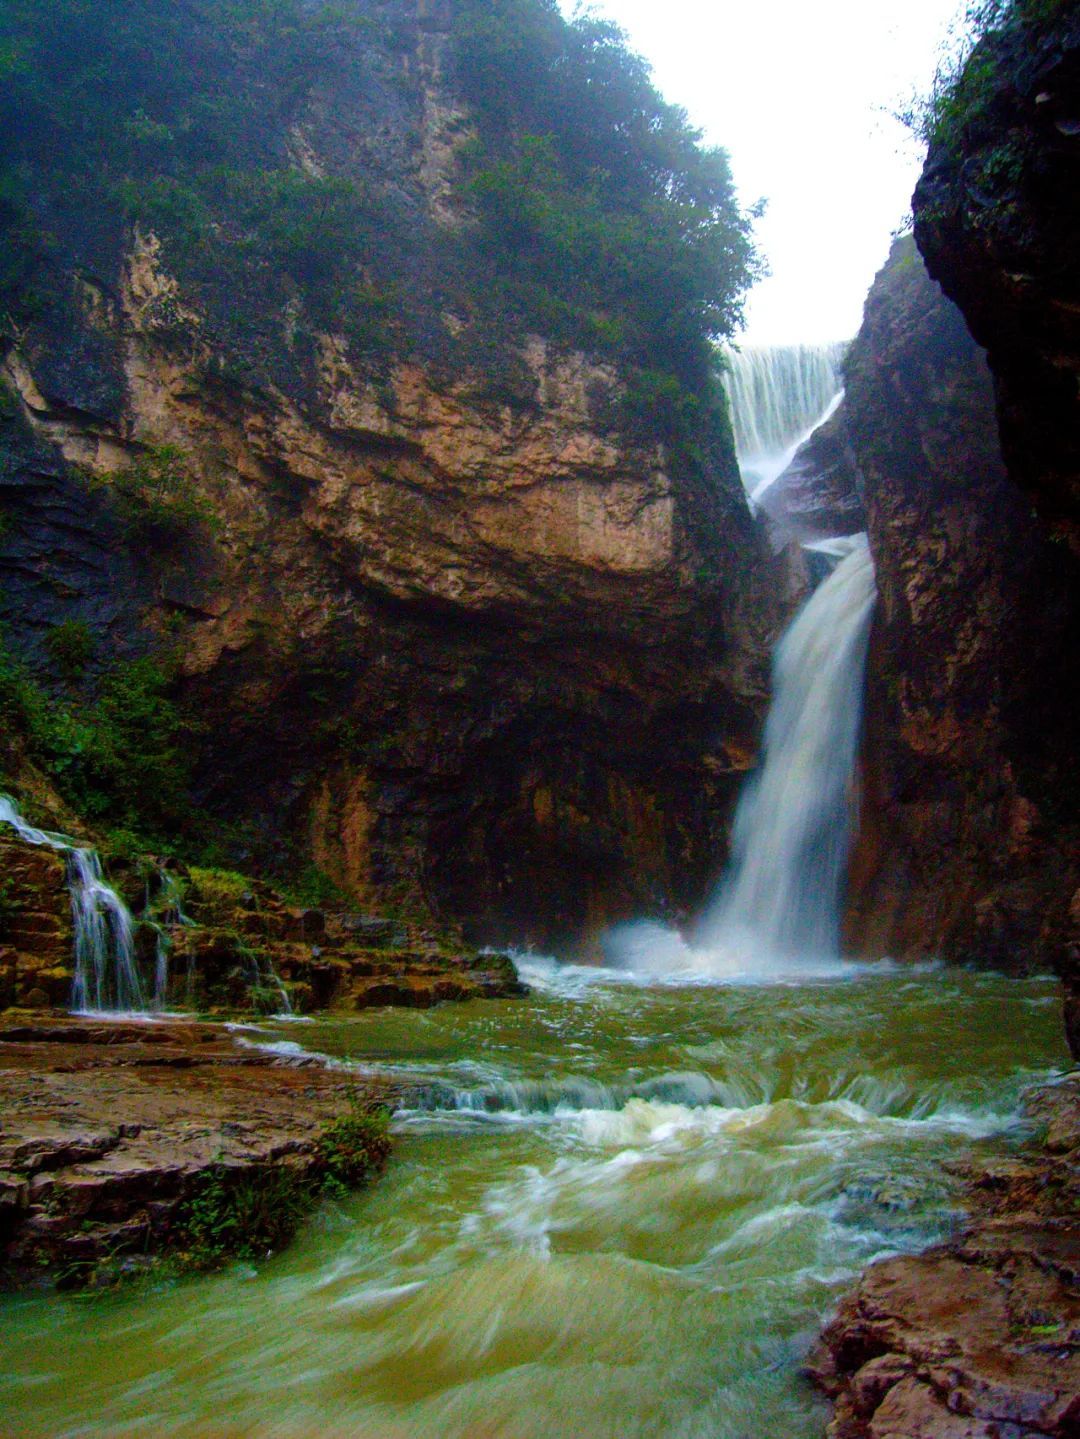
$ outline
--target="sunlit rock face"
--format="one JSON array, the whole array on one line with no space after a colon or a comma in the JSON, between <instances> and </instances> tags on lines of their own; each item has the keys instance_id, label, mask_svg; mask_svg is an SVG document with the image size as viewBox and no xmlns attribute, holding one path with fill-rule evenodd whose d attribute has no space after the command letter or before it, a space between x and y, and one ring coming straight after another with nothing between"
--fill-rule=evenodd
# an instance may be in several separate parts
<instances>
[{"instance_id":1,"label":"sunlit rock face","mask_svg":"<svg viewBox=\"0 0 1080 1439\"><path fill-rule=\"evenodd\" d=\"M860 471L881 599L871 645L861 844L853 868L848 939L853 948L893 954L936 954L1008 966L1052 962L1068 929L1067 904L1077 881L1068 810L1062 804L1071 771L1070 725L1062 709L1063 660L1067 652L1070 595L1061 546L1049 543L1024 494L1011 482L999 450L991 377L960 313L929 278L910 240L897 243L867 302L865 321L847 365L847 423Z\"/></svg>"},{"instance_id":2,"label":"sunlit rock face","mask_svg":"<svg viewBox=\"0 0 1080 1439\"><path fill-rule=\"evenodd\" d=\"M730 444L687 468L644 429L624 423L624 376L540 336L449 367L430 336L362 373L335 334L295 335L293 311L273 309L256 292L235 296L237 326L224 346L215 318L177 277L157 236L145 227L121 233L115 254L99 236L93 265L71 262L62 294L7 353L0 480L12 521L1 552L0 607L10 644L40 662L49 628L75 617L92 629L96 666L165 646L179 654L182 695L198 719L195 801L230 826L236 861L291 872L309 860L360 899L461 919L478 940L583 947L608 922L642 910L667 913L698 904L723 864L726 822L765 708L769 645L797 597L751 521ZM323 98L299 130L278 138L310 173L355 144L358 165L400 166L401 189L425 234L468 224L447 180L464 121L442 78L438 24L420 7L409 89ZM177 446L205 519L161 545L134 538L102 481L160 445ZM465 321L432 311L444 340ZM369 135L364 106L379 108L383 128ZM410 94L416 112L387 96Z\"/></svg>"}]
</instances>

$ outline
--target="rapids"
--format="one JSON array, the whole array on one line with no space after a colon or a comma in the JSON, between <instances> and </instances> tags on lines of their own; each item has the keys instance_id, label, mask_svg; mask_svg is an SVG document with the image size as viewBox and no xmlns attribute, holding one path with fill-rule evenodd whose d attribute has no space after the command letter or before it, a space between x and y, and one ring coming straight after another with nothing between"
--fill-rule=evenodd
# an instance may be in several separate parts
<instances>
[{"instance_id":1,"label":"rapids","mask_svg":"<svg viewBox=\"0 0 1080 1439\"><path fill-rule=\"evenodd\" d=\"M522 965L533 996L414 1012L391 1009L246 1030L246 1042L320 1051L338 1064L389 1066L408 1087L389 1171L370 1191L324 1207L289 1251L259 1266L102 1297L20 1296L1 1301L0 1429L27 1439L64 1436L316 1439L606 1439L819 1439L824 1408L799 1375L799 1362L835 1297L875 1255L920 1248L950 1228L956 1189L944 1161L1009 1148L1024 1134L1016 1115L1021 1091L1065 1063L1056 983L932 968L850 967L844 979L778 984L667 983L532 960Z\"/></svg>"}]
</instances>

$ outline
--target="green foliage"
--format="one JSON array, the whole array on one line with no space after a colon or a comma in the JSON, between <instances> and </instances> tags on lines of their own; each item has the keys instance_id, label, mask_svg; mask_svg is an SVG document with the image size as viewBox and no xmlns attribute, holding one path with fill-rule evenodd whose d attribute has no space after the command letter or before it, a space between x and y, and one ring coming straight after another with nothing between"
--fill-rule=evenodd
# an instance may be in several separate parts
<instances>
[{"instance_id":1,"label":"green foliage","mask_svg":"<svg viewBox=\"0 0 1080 1439\"><path fill-rule=\"evenodd\" d=\"M638 368L623 416L658 418L664 438L686 440L710 407L714 340L731 335L741 320L743 293L761 268L750 239L751 216L738 209L725 152L706 148L681 109L665 103L654 87L646 63L627 49L619 28L586 14L567 24L551 0L465 0L454 36L457 76L477 115L479 139L465 155L471 189L480 212L489 304L521 326Z\"/></svg>"},{"instance_id":2,"label":"green foliage","mask_svg":"<svg viewBox=\"0 0 1080 1439\"><path fill-rule=\"evenodd\" d=\"M312 1198L304 1176L288 1168L267 1168L236 1175L220 1164L205 1174L185 1207L180 1245L188 1265L196 1270L217 1268L229 1258L255 1259L287 1244L311 1208Z\"/></svg>"},{"instance_id":3,"label":"green foliage","mask_svg":"<svg viewBox=\"0 0 1080 1439\"><path fill-rule=\"evenodd\" d=\"M172 665L147 657L114 666L102 676L94 697L60 703L43 689L28 669L0 646L0 720L23 738L30 758L51 776L63 798L89 821L137 831L149 845L167 852L187 818L188 742L196 731L172 699Z\"/></svg>"},{"instance_id":4,"label":"green foliage","mask_svg":"<svg viewBox=\"0 0 1080 1439\"><path fill-rule=\"evenodd\" d=\"M355 1106L352 1111L327 1125L318 1139L315 1163L307 1171L281 1166L264 1166L236 1171L220 1163L203 1175L181 1213L177 1243L183 1267L201 1270L217 1268L231 1258L253 1260L281 1248L289 1242L307 1215L325 1197L338 1197L367 1182L383 1165L390 1149L388 1118L384 1110L366 1112Z\"/></svg>"},{"instance_id":5,"label":"green foliage","mask_svg":"<svg viewBox=\"0 0 1080 1439\"><path fill-rule=\"evenodd\" d=\"M178 445L162 444L148 446L133 464L119 471L103 475L87 475L91 488L108 490L115 497L124 520L126 534L130 540L168 548L199 528L213 532L218 527L213 510L197 491L186 454Z\"/></svg>"},{"instance_id":6,"label":"green foliage","mask_svg":"<svg viewBox=\"0 0 1080 1439\"><path fill-rule=\"evenodd\" d=\"M104 14L98 0L7 0L0 13L0 128L9 142L0 170L0 309L22 317L31 309L55 248L48 211L65 230L85 216L90 231L112 228L117 211L156 228L165 240L167 257L196 278L217 272L229 285L263 283L279 267L311 304L321 322L340 317L370 229L371 198L351 180L307 177L273 151L271 138L306 97L315 79L342 64L342 36L370 29L371 22L353 8L312 0L120 0Z\"/></svg>"},{"instance_id":7,"label":"green foliage","mask_svg":"<svg viewBox=\"0 0 1080 1439\"><path fill-rule=\"evenodd\" d=\"M355 1188L367 1182L384 1164L391 1147L388 1116L384 1109L366 1110L354 1104L351 1112L331 1122L324 1130L319 1141L319 1153L324 1172L322 1182L324 1187L337 1186L347 1189Z\"/></svg>"},{"instance_id":8,"label":"green foliage","mask_svg":"<svg viewBox=\"0 0 1080 1439\"><path fill-rule=\"evenodd\" d=\"M346 892L328 875L315 864L309 864L301 872L298 879L290 891L290 897L300 904L312 908L351 908L355 903Z\"/></svg>"},{"instance_id":9,"label":"green foliage","mask_svg":"<svg viewBox=\"0 0 1080 1439\"><path fill-rule=\"evenodd\" d=\"M896 116L923 141L960 145L960 129L987 116L994 95L997 71L994 55L979 43L995 35L1025 27L1041 27L1065 14L1073 0L969 0L954 22L940 56L937 70L929 94L914 97Z\"/></svg>"},{"instance_id":10,"label":"green foliage","mask_svg":"<svg viewBox=\"0 0 1080 1439\"><path fill-rule=\"evenodd\" d=\"M87 624L80 620L66 620L52 627L45 637L45 647L65 680L75 682L82 678L93 657L96 646L93 634Z\"/></svg>"}]
</instances>

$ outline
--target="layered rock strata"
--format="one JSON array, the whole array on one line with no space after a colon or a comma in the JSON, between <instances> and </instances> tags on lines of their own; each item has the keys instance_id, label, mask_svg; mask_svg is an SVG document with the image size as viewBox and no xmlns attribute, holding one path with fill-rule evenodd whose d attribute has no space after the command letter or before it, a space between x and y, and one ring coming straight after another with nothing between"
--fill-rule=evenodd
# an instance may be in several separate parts
<instances>
[{"instance_id":1,"label":"layered rock strata","mask_svg":"<svg viewBox=\"0 0 1080 1439\"><path fill-rule=\"evenodd\" d=\"M11 1020L0 1023L0 1279L5 1285L115 1283L184 1243L185 1204L211 1179L225 1188L285 1175L302 1183L320 1171L320 1138L328 1124L362 1105L386 1103L392 1096L386 1085L371 1077L326 1070L315 1061L294 1064L247 1046L219 1026L178 1023L149 1025L72 1019L31 1024Z\"/></svg>"},{"instance_id":2,"label":"layered rock strata","mask_svg":"<svg viewBox=\"0 0 1080 1439\"><path fill-rule=\"evenodd\" d=\"M146 225L58 228L47 301L16 334L5 336L0 419L0 614L10 647L58 684L48 640L61 625L85 625L93 644L84 689L111 665L148 652L178 656L180 700L195 722L184 744L194 763L193 804L233 835L231 863L285 873L312 861L360 902L405 904L416 914L461 917L480 940L583 947L611 919L696 905L722 866L727 816L766 701L769 644L797 597L784 562L770 557L745 508L731 444L703 440L693 458L657 441L646 418L627 415L629 384L616 368L534 335L503 338L483 327L451 262L475 221L458 155L471 130L448 73L448 7L400 3L390 40L365 40L309 94L288 133L255 137L300 173L371 183L409 235L383 341L368 350L318 323L279 273L225 294L216 275L190 281L167 241ZM153 508L163 455L183 513ZM133 495L132 472L153 478Z\"/></svg>"},{"instance_id":3,"label":"layered rock strata","mask_svg":"<svg viewBox=\"0 0 1080 1439\"><path fill-rule=\"evenodd\" d=\"M302 1012L327 1009L354 1010L386 1005L424 1008L448 1001L511 997L526 993L508 954L473 949L455 932L433 930L408 920L289 903L266 884L227 872L189 869L169 860L167 867L147 859L112 865L114 882L133 912L135 959L148 997L161 985L154 973L164 961L165 984L155 1001L167 1009L209 1013L277 1012L285 1005ZM74 938L63 854L0 835L0 870L4 883L0 928L0 1008L66 1009L72 1000Z\"/></svg>"}]
</instances>

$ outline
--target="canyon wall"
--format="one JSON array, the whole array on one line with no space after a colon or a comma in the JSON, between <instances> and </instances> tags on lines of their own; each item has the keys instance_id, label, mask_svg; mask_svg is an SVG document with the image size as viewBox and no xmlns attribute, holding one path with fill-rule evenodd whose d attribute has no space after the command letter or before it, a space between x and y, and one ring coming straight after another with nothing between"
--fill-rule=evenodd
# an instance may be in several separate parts
<instances>
[{"instance_id":1,"label":"canyon wall","mask_svg":"<svg viewBox=\"0 0 1080 1439\"><path fill-rule=\"evenodd\" d=\"M220 861L288 876L310 865L356 900L462 921L477 940L585 947L607 921L642 911L675 913L700 901L723 861L726 822L765 707L769 643L796 597L782 561L771 558L745 507L728 429L714 418L693 448L652 427L633 402L643 380L633 367L521 326L497 333L458 261L479 221L457 157L474 132L449 70L453 6L395 3L386 35L360 34L357 54L317 76L260 141L299 176L352 176L383 187L392 216L381 239L399 272L377 308L387 332L358 339L242 246L232 282L147 219L66 217L56 197L30 196L56 225L36 306L5 329L0 415L0 612L9 651L62 702L87 703L112 674L148 655L167 664L182 725L169 741L185 764L193 829L178 846L216 843ZM71 754L50 755L61 790ZM202 245L230 240L222 222Z\"/></svg>"}]
</instances>

